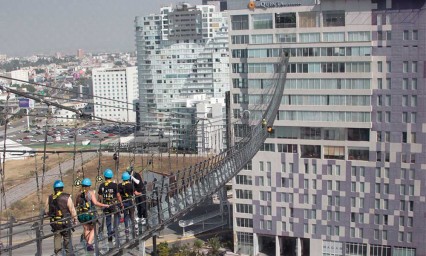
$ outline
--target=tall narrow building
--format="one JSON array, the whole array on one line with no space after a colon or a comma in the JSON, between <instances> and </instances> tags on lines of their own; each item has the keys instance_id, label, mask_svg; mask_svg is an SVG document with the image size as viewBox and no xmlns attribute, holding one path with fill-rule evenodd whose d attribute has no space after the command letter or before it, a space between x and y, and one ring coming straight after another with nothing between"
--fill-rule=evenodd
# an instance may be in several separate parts
<instances>
[{"instance_id":1,"label":"tall narrow building","mask_svg":"<svg viewBox=\"0 0 426 256\"><path fill-rule=\"evenodd\" d=\"M174 108L174 103L197 94L205 94L209 98L224 98L225 91L229 90L229 79L227 18L226 13L222 13L213 5L200 5L194 6L184 3L175 7L169 6L161 8L159 13L136 18L135 23L139 81L140 117L139 121L141 127L172 127L178 129L184 128L184 125L176 114ZM194 115L192 122L195 123Z\"/></svg>"},{"instance_id":2,"label":"tall narrow building","mask_svg":"<svg viewBox=\"0 0 426 256\"><path fill-rule=\"evenodd\" d=\"M274 124L274 135L266 140L264 146L246 167L233 180L235 251L243 255L252 255L329 256L357 255L372 256L426 255L425 188L426 174L425 97L426 23L425 0L286 0L264 1L228 0L228 8L231 24L230 29L231 73L234 121L238 120L246 108L252 108L263 97L254 92L271 85L275 65L284 51L291 57L281 106ZM259 111L249 111L250 116L260 116Z\"/></svg>"}]
</instances>

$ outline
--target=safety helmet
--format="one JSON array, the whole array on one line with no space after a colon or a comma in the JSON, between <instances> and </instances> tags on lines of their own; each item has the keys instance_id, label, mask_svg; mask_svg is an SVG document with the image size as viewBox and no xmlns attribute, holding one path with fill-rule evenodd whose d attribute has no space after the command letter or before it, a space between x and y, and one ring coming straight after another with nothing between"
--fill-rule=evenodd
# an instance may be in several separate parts
<instances>
[{"instance_id":1,"label":"safety helmet","mask_svg":"<svg viewBox=\"0 0 426 256\"><path fill-rule=\"evenodd\" d=\"M59 188L63 188L64 187L64 183L60 180L56 180L53 185L54 190L55 189Z\"/></svg>"},{"instance_id":2,"label":"safety helmet","mask_svg":"<svg viewBox=\"0 0 426 256\"><path fill-rule=\"evenodd\" d=\"M113 176L113 171L110 169L106 169L104 172L104 177L108 179L111 179Z\"/></svg>"},{"instance_id":3,"label":"safety helmet","mask_svg":"<svg viewBox=\"0 0 426 256\"><path fill-rule=\"evenodd\" d=\"M123 181L128 181L130 179L130 175L126 170L124 173L123 171L122 178Z\"/></svg>"},{"instance_id":4,"label":"safety helmet","mask_svg":"<svg viewBox=\"0 0 426 256\"><path fill-rule=\"evenodd\" d=\"M91 180L88 178L84 178L81 184L82 186L89 187L92 185Z\"/></svg>"}]
</instances>

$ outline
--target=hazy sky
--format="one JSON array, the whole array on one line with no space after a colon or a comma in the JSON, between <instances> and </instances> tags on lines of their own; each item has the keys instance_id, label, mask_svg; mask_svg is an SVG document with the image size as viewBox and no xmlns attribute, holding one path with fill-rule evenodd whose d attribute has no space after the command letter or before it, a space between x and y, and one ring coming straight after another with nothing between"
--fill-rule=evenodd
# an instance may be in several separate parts
<instances>
[{"instance_id":1,"label":"hazy sky","mask_svg":"<svg viewBox=\"0 0 426 256\"><path fill-rule=\"evenodd\" d=\"M58 52L73 54L80 48L86 52L117 51L135 51L134 18L151 13L158 13L161 6L167 4L184 2L180 0L34 0L0 0L0 54L6 54L10 56L27 56L40 53L51 54ZM185 3L200 4L202 0L186 0Z\"/></svg>"}]
</instances>

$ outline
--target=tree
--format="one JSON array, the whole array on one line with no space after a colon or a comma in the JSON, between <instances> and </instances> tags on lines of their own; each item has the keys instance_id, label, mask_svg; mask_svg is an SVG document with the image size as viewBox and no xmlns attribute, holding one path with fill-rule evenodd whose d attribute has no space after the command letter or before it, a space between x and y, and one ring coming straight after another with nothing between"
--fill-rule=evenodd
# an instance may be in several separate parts
<instances>
[{"instance_id":1,"label":"tree","mask_svg":"<svg viewBox=\"0 0 426 256\"><path fill-rule=\"evenodd\" d=\"M218 237L214 237L207 240L207 242L208 246L211 248L210 251L211 255L215 256L219 255L219 250L221 246L221 245L220 241Z\"/></svg>"},{"instance_id":2,"label":"tree","mask_svg":"<svg viewBox=\"0 0 426 256\"><path fill-rule=\"evenodd\" d=\"M158 246L158 253L159 251L158 255L161 256L169 256L170 252L170 250L168 246L168 243L166 242L161 242Z\"/></svg>"},{"instance_id":3,"label":"tree","mask_svg":"<svg viewBox=\"0 0 426 256\"><path fill-rule=\"evenodd\" d=\"M203 246L204 242L198 239L196 241L195 239L193 246L195 253L196 256L201 255L200 251Z\"/></svg>"}]
</instances>

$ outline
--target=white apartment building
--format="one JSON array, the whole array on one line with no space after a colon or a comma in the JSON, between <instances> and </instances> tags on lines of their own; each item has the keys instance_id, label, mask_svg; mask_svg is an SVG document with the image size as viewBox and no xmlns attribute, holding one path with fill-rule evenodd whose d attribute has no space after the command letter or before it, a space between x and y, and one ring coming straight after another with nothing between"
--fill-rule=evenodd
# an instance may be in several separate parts
<instances>
[{"instance_id":1,"label":"white apartment building","mask_svg":"<svg viewBox=\"0 0 426 256\"><path fill-rule=\"evenodd\" d=\"M55 107L53 111L54 111L54 113L53 117L55 121L55 123L75 123L78 118L77 114L74 112L64 109L57 108ZM84 110L84 109L87 105L87 103L77 102L66 102L68 103L63 103L63 106L69 107L74 109L77 110Z\"/></svg>"},{"instance_id":2,"label":"white apartment building","mask_svg":"<svg viewBox=\"0 0 426 256\"><path fill-rule=\"evenodd\" d=\"M21 70L14 70L7 73L7 76L11 77L9 78L21 80L23 81L10 80L9 84L16 84L20 85L27 84L27 83L29 80L29 70L19 69Z\"/></svg>"},{"instance_id":3,"label":"white apartment building","mask_svg":"<svg viewBox=\"0 0 426 256\"><path fill-rule=\"evenodd\" d=\"M225 91L229 90L229 78L227 20L226 13L219 12L214 5L201 5L193 6L183 3L175 7L169 6L161 8L159 13L136 18L135 23L138 66L139 77L140 123L141 127L148 126L184 128L184 124L171 124L168 117L173 110L172 101L181 98L187 98L195 94L204 94L208 97L224 97Z\"/></svg>"},{"instance_id":4,"label":"white apartment building","mask_svg":"<svg viewBox=\"0 0 426 256\"><path fill-rule=\"evenodd\" d=\"M274 132L246 168L237 175L233 182L233 209L235 252L242 255L331 256L405 256L426 255L426 226L425 125L426 119L424 101L425 96L426 26L426 0L284 0L264 1L228 0L228 10L231 22L230 35L232 94L232 109L235 121L239 120L242 112L264 102L265 97L257 91L270 88L277 63L284 51L291 57L281 105L274 123ZM261 116L261 111L252 110L250 118Z\"/></svg>"},{"instance_id":5,"label":"white apartment building","mask_svg":"<svg viewBox=\"0 0 426 256\"><path fill-rule=\"evenodd\" d=\"M137 86L138 88L137 77L138 72L136 67L129 67L125 68L97 68L92 70L92 75L94 102L94 115L98 117L119 121L128 122L136 122L136 114L134 108L134 102L138 100Z\"/></svg>"}]
</instances>

